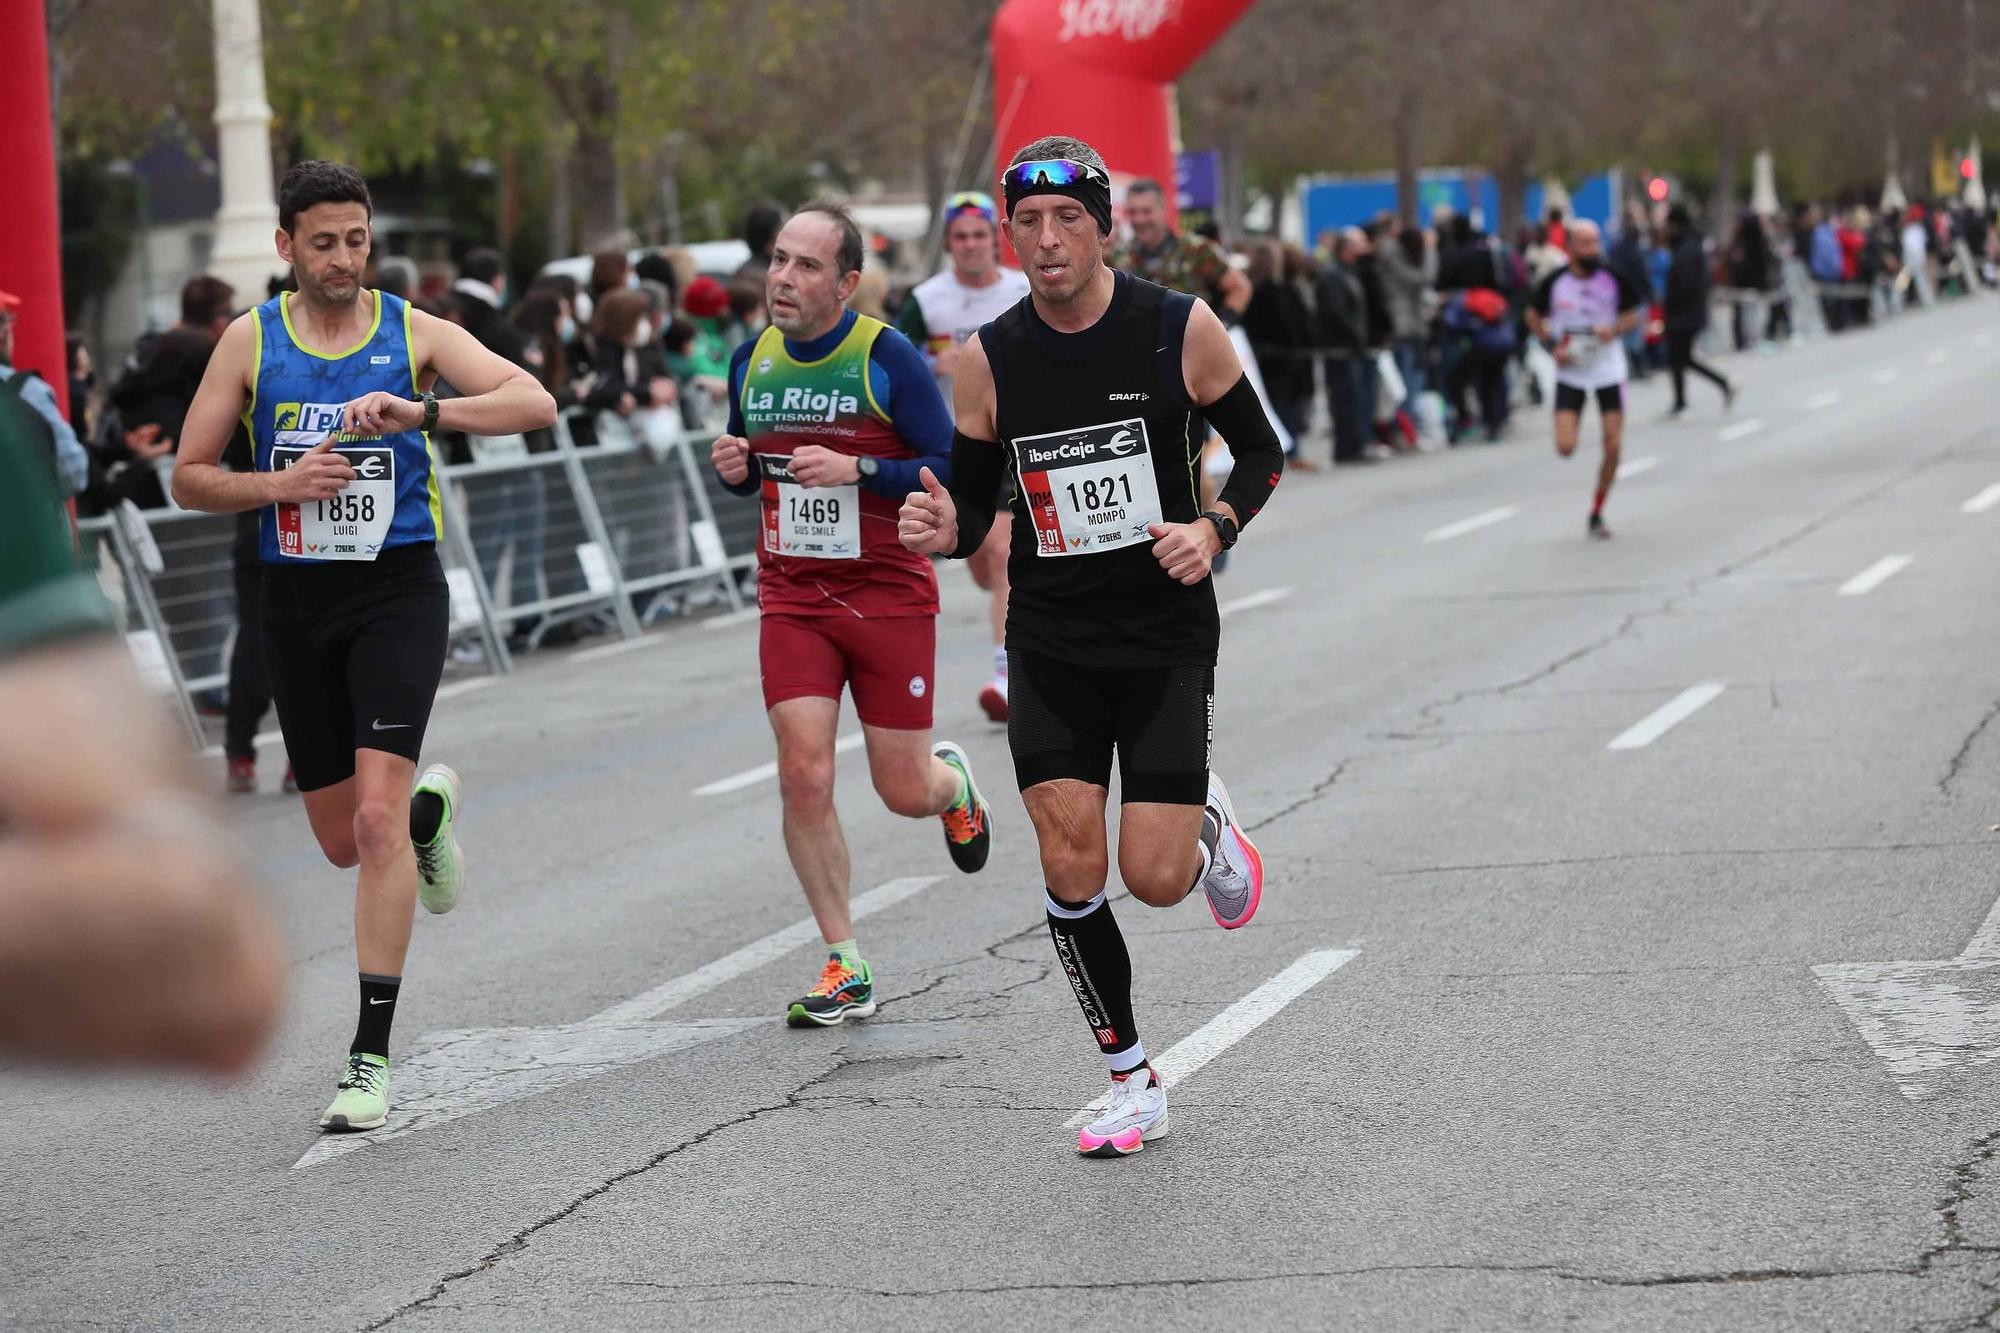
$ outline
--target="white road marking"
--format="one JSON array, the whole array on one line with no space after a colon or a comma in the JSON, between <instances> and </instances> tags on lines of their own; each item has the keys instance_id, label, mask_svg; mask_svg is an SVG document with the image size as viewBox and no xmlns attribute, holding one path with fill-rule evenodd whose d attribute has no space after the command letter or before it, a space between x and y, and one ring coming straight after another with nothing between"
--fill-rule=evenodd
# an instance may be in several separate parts
<instances>
[{"instance_id":1,"label":"white road marking","mask_svg":"<svg viewBox=\"0 0 2000 1333\"><path fill-rule=\"evenodd\" d=\"M611 1007L584 1021L588 1025L615 1026L655 1018L727 982L780 958L795 949L821 937L816 922L809 917L762 938L704 966ZM852 899L849 912L856 922L895 905L939 883L943 876L922 876L893 879Z\"/></svg>"},{"instance_id":2,"label":"white road marking","mask_svg":"<svg viewBox=\"0 0 2000 1333\"><path fill-rule=\"evenodd\" d=\"M1763 430L1766 423L1760 418L1753 418L1722 428L1718 433L1718 440L1728 442L1748 437Z\"/></svg>"},{"instance_id":3,"label":"white road marking","mask_svg":"<svg viewBox=\"0 0 2000 1333\"><path fill-rule=\"evenodd\" d=\"M1871 376L1871 382L1877 385L1886 385L1892 383L1899 378L1899 371L1895 368L1891 367L1876 371Z\"/></svg>"},{"instance_id":4,"label":"white road marking","mask_svg":"<svg viewBox=\"0 0 2000 1333\"><path fill-rule=\"evenodd\" d=\"M1839 595L1852 597L1866 595L1913 563L1914 556L1906 553L1886 556L1854 576L1839 588Z\"/></svg>"},{"instance_id":5,"label":"white road marking","mask_svg":"<svg viewBox=\"0 0 2000 1333\"><path fill-rule=\"evenodd\" d=\"M1940 365L1945 363L1951 358L1950 350L1941 348L1931 351L1925 358L1926 363L1930 365Z\"/></svg>"},{"instance_id":6,"label":"white road marking","mask_svg":"<svg viewBox=\"0 0 2000 1333\"><path fill-rule=\"evenodd\" d=\"M1289 587L1278 587L1246 595L1223 604L1219 609L1219 616L1226 617L1235 613L1276 603L1288 597L1293 590Z\"/></svg>"},{"instance_id":7,"label":"white road marking","mask_svg":"<svg viewBox=\"0 0 2000 1333\"><path fill-rule=\"evenodd\" d=\"M712 617L701 622L701 628L712 631L759 619L761 612L761 607L753 605L739 610Z\"/></svg>"},{"instance_id":8,"label":"white road marking","mask_svg":"<svg viewBox=\"0 0 2000 1333\"><path fill-rule=\"evenodd\" d=\"M1642 475L1658 467L1661 461L1656 455L1627 460L1621 463L1617 473L1617 479L1623 480Z\"/></svg>"},{"instance_id":9,"label":"white road marking","mask_svg":"<svg viewBox=\"0 0 2000 1333\"><path fill-rule=\"evenodd\" d=\"M1884 1063L1906 1099L1918 1100L1935 1092L1939 1076L1988 1064L2000 1058L2000 923L2000 902L1996 902L1964 950L1954 959L1815 965L1813 974Z\"/></svg>"},{"instance_id":10,"label":"white road marking","mask_svg":"<svg viewBox=\"0 0 2000 1333\"><path fill-rule=\"evenodd\" d=\"M1986 488L1963 503L1962 512L1969 514L1981 514L2000 502L2000 482Z\"/></svg>"},{"instance_id":11,"label":"white road marking","mask_svg":"<svg viewBox=\"0 0 2000 1333\"><path fill-rule=\"evenodd\" d=\"M1515 516L1519 511L1513 506L1503 506L1482 512L1471 517L1433 529L1424 536L1426 542L1440 542L1450 540L1507 520Z\"/></svg>"},{"instance_id":12,"label":"white road marking","mask_svg":"<svg viewBox=\"0 0 2000 1333\"><path fill-rule=\"evenodd\" d=\"M1611 750L1627 750L1645 747L1710 703L1725 691L1725 684L1717 682L1705 682L1688 689L1612 740L1606 747Z\"/></svg>"},{"instance_id":13,"label":"white road marking","mask_svg":"<svg viewBox=\"0 0 2000 1333\"><path fill-rule=\"evenodd\" d=\"M440 701L459 696L494 685L499 678L489 675L447 685L437 691L434 698Z\"/></svg>"},{"instance_id":14,"label":"white road marking","mask_svg":"<svg viewBox=\"0 0 2000 1333\"><path fill-rule=\"evenodd\" d=\"M575 1023L545 1027L458 1030L426 1034L393 1067L391 1120L385 1127L368 1133L323 1137L295 1163L294 1169L307 1168L359 1150L638 1063L770 1024L769 1017L663 1023L650 1020L821 938L816 924L809 918L786 927L717 960ZM901 902L942 880L941 875L891 880L852 900L856 921Z\"/></svg>"},{"instance_id":15,"label":"white road marking","mask_svg":"<svg viewBox=\"0 0 2000 1333\"><path fill-rule=\"evenodd\" d=\"M1308 953L1221 1012L1196 1031L1150 1062L1166 1087L1171 1088L1191 1076L1354 957L1360 952L1354 949L1326 949ZM1082 1109L1066 1123L1068 1128L1080 1128L1105 1107L1109 1093Z\"/></svg>"},{"instance_id":16,"label":"white road marking","mask_svg":"<svg viewBox=\"0 0 2000 1333\"><path fill-rule=\"evenodd\" d=\"M775 760L757 767L708 784L693 790L695 796L712 796L736 791L775 777L779 768ZM837 739L834 749L836 754L848 752L862 747L865 743L864 734L857 732Z\"/></svg>"},{"instance_id":17,"label":"white road marking","mask_svg":"<svg viewBox=\"0 0 2000 1333\"><path fill-rule=\"evenodd\" d=\"M655 632L632 639L618 641L575 651L568 655L568 661L583 662L616 656L665 641L670 636L664 632Z\"/></svg>"},{"instance_id":18,"label":"white road marking","mask_svg":"<svg viewBox=\"0 0 2000 1333\"><path fill-rule=\"evenodd\" d=\"M1804 405L1808 410L1819 410L1835 405L1841 401L1843 395L1837 390L1830 390L1813 396L1807 400Z\"/></svg>"}]
</instances>

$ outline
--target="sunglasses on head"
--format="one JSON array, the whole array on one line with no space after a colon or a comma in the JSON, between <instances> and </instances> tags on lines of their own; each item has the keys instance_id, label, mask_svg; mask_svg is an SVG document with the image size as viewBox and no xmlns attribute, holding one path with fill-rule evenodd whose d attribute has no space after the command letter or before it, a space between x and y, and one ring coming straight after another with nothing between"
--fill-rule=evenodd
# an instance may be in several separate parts
<instances>
[{"instance_id":1,"label":"sunglasses on head","mask_svg":"<svg viewBox=\"0 0 2000 1333\"><path fill-rule=\"evenodd\" d=\"M1043 159L1021 162L1009 167L1005 179L1008 185L1018 191L1041 187L1068 187L1087 182L1097 183L1109 188L1110 181L1105 172L1089 164L1069 159Z\"/></svg>"},{"instance_id":2,"label":"sunglasses on head","mask_svg":"<svg viewBox=\"0 0 2000 1333\"><path fill-rule=\"evenodd\" d=\"M953 195L945 203L943 213L946 225L967 214L974 214L982 217L989 222L997 222L997 209L991 197L981 192L969 191Z\"/></svg>"}]
</instances>

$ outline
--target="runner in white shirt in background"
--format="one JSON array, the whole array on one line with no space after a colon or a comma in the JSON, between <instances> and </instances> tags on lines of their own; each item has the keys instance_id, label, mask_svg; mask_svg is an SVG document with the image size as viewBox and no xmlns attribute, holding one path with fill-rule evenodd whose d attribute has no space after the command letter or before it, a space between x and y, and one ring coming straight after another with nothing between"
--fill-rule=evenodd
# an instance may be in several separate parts
<instances>
[{"instance_id":1,"label":"runner in white shirt in background","mask_svg":"<svg viewBox=\"0 0 2000 1333\"><path fill-rule=\"evenodd\" d=\"M1582 412L1589 397L1596 397L1603 423L1603 457L1587 531L1593 538L1610 538L1601 513L1619 467L1624 416L1624 388L1629 372L1622 334L1635 327L1646 296L1604 264L1600 231L1594 223L1579 218L1568 229L1570 262L1537 285L1526 315L1531 329L1556 358L1555 445L1561 457L1570 457L1577 447Z\"/></svg>"},{"instance_id":2,"label":"runner in white shirt in background","mask_svg":"<svg viewBox=\"0 0 2000 1333\"><path fill-rule=\"evenodd\" d=\"M990 195L969 191L948 198L942 214L949 265L914 289L897 318L897 327L924 353L948 405L952 400L952 377L964 344L984 324L994 320L1028 294L1028 280L1020 270L1002 266L999 260L997 209ZM967 564L977 585L990 593L995 676L980 694L980 705L992 721L1005 723L1008 713L1007 661L1003 644L1009 592L1007 561L1010 548L1010 518L1003 503L988 539Z\"/></svg>"}]
</instances>

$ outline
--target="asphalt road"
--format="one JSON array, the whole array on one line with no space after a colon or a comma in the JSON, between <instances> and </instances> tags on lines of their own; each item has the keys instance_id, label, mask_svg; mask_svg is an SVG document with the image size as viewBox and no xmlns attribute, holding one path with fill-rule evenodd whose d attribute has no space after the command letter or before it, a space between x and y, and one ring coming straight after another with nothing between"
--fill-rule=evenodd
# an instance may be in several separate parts
<instances>
[{"instance_id":1,"label":"asphalt road","mask_svg":"<svg viewBox=\"0 0 2000 1333\"><path fill-rule=\"evenodd\" d=\"M232 806L232 827L268 877L296 963L289 1015L264 1067L236 1085L0 1072L0 1325L27 1328L981 1328L1954 1329L2000 1324L2000 923L1981 929L2000 889L2000 610L2000 434L1991 421L2000 306L1983 300L1772 356L1731 359L1745 392L1730 415L1703 384L1686 419L1664 422L1664 387L1638 388L1610 544L1584 540L1595 424L1578 459L1556 460L1539 413L1520 417L1508 443L1288 480L1220 583L1225 619L1216 758L1270 867L1263 909L1249 930L1223 935L1197 900L1163 912L1121 899L1143 1036L1177 1070L1171 1135L1128 1161L1079 1160L1065 1122L1103 1089L1103 1070L1046 943L1035 857L1003 741L973 705L988 659L982 607L961 570L945 571L938 731L965 743L999 809L996 855L977 879L953 872L937 828L885 814L850 752L839 781L882 1012L844 1030L788 1032L778 1017L820 962L781 845L757 680L753 623L673 627L629 653L547 659L441 702L429 749L466 775L469 887L455 915L420 920L397 1023L397 1113L384 1134L322 1142L315 1129L355 1018L349 878L318 861L298 804L273 792Z\"/></svg>"}]
</instances>

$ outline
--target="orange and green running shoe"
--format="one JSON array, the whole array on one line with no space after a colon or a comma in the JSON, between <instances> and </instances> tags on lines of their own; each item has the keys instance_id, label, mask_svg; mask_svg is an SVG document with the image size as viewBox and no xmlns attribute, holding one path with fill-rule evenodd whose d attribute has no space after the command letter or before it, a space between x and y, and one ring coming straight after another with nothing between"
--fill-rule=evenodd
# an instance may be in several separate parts
<instances>
[{"instance_id":1,"label":"orange and green running shoe","mask_svg":"<svg viewBox=\"0 0 2000 1333\"><path fill-rule=\"evenodd\" d=\"M877 1011L872 988L872 970L864 960L856 959L858 967L851 967L836 953L830 955L817 984L806 995L789 1005L786 1022L789 1027L829 1026L838 1025L849 1017L862 1018L871 1016Z\"/></svg>"}]
</instances>

